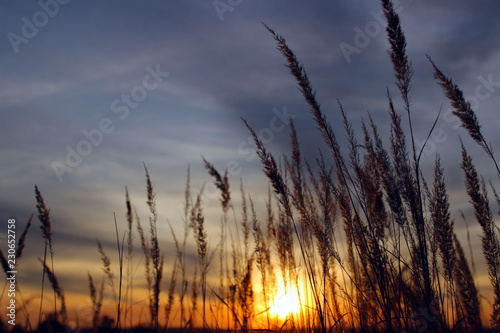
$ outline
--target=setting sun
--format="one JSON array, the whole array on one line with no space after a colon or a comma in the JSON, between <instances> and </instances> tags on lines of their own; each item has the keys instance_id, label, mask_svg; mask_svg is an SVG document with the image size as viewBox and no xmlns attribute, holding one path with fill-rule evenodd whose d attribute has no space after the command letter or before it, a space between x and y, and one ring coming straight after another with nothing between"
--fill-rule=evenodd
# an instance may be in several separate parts
<instances>
[{"instance_id":1,"label":"setting sun","mask_svg":"<svg viewBox=\"0 0 500 333\"><path fill-rule=\"evenodd\" d=\"M291 314L299 313L301 308L301 304L296 287L289 287L285 289L281 284L274 299L270 301L269 307L269 312L274 315L284 318Z\"/></svg>"}]
</instances>

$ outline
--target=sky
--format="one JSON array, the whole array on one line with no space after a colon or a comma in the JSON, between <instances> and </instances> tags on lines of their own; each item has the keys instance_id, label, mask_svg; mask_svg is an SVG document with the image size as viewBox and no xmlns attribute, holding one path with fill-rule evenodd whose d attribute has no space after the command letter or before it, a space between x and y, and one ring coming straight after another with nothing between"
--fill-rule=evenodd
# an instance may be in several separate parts
<instances>
[{"instance_id":1,"label":"sky","mask_svg":"<svg viewBox=\"0 0 500 333\"><path fill-rule=\"evenodd\" d=\"M114 212L122 232L125 228L125 185L141 216L147 221L144 162L147 166L157 194L162 245L173 245L167 221L180 231L184 188L189 165L193 194L206 184L204 204L209 234L217 236L220 219L219 197L203 164L202 155L221 172L228 168L234 196L238 201L240 177L247 191L263 207L268 187L241 117L248 121L276 156L289 152L289 117L293 118L306 158L312 160L323 146L309 110L263 22L283 36L304 65L326 115L345 144L337 98L342 104L355 128L360 129L361 119L370 113L387 140L389 135L386 89L390 91L400 112L402 104L394 80L380 6L378 1L219 0L145 1L80 1L74 0L0 1L0 6L0 113L0 225L4 225L0 245L5 252L6 219L15 218L20 231L34 212L35 216L20 274L24 288L34 293L41 280L41 268L36 260L44 251L36 213L34 185L39 187L51 212L57 273L67 293L83 299L82 283L86 284L87 270L99 277L99 258L95 241L97 237L114 256ZM463 176L460 169L459 136L470 151L479 172L499 186L491 162L458 124L441 90L432 77L432 68L424 55L429 54L441 70L458 84L475 109L487 140L499 151L498 108L500 101L500 3L492 0L477 2L462 0L401 0L395 2L407 39L409 56L415 70L412 86L412 117L417 145L421 147L441 107L442 112L433 135L423 154L422 171L431 179L435 153L441 154L459 237L464 240L464 225L457 210L464 210L471 226L473 244L479 254L480 233L463 190Z\"/></svg>"}]
</instances>

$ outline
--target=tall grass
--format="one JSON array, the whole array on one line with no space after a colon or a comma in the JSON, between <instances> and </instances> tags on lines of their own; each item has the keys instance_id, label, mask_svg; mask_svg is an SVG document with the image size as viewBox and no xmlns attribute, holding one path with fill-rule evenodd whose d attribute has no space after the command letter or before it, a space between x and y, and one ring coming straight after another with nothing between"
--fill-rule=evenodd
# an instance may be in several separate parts
<instances>
[{"instance_id":1,"label":"tall grass","mask_svg":"<svg viewBox=\"0 0 500 333\"><path fill-rule=\"evenodd\" d=\"M54 311L55 321L57 322L58 318L57 303L56 296L60 298L61 302L61 309L60 313L62 316L62 321L64 325L67 321L67 314L66 312L64 295L56 277L54 269L54 253L52 235L52 226L50 216L50 211L46 205L43 197L37 186L35 184L35 194L37 203L38 217L41 223L40 227L45 243L43 260L40 260L43 268L42 275L42 281L38 322L39 327L42 321L42 314L44 293L45 275L49 280L53 288L54 300ZM49 252L51 268L47 265L47 252Z\"/></svg>"},{"instance_id":2,"label":"tall grass","mask_svg":"<svg viewBox=\"0 0 500 333\"><path fill-rule=\"evenodd\" d=\"M102 282L99 292L96 288L92 277L90 273L88 273L89 287L90 296L92 304L92 332L95 333L98 331L99 319L100 313L102 308L104 292L104 281Z\"/></svg>"},{"instance_id":3,"label":"tall grass","mask_svg":"<svg viewBox=\"0 0 500 333\"><path fill-rule=\"evenodd\" d=\"M132 325L133 321L133 307L134 303L133 292L134 287L133 262L134 249L133 242L133 230L134 218L132 206L129 195L127 186L125 189L125 200L127 211L126 210L127 231L126 235L127 243L127 253L126 257L127 261L126 275L127 279L126 281L125 302L125 317L130 317L129 325Z\"/></svg>"},{"instance_id":4,"label":"tall grass","mask_svg":"<svg viewBox=\"0 0 500 333\"><path fill-rule=\"evenodd\" d=\"M62 325L65 326L68 324L67 307L66 309L65 295L63 290L59 283L57 278L53 271L48 267L46 263L44 263L42 259L39 258L39 260L42 264L44 268L45 273L50 282L53 289L59 299L61 304L59 313L55 312L57 322L57 315L61 314L62 320Z\"/></svg>"},{"instance_id":5,"label":"tall grass","mask_svg":"<svg viewBox=\"0 0 500 333\"><path fill-rule=\"evenodd\" d=\"M438 84L442 87L446 97L449 99L454 109L453 114L457 116L460 120L462 125L467 131L471 138L484 150L494 163L499 178L500 180L500 169L494 155L493 149L486 141L481 130L481 126L476 114L473 110L470 103L465 100L462 90L436 66L432 59L428 55L428 58L434 70L434 77L438 82Z\"/></svg>"},{"instance_id":6,"label":"tall grass","mask_svg":"<svg viewBox=\"0 0 500 333\"><path fill-rule=\"evenodd\" d=\"M493 330L500 330L500 236L491 211L485 180L478 174L470 156L462 143L462 167L465 177L465 190L469 196L475 217L482 230L482 251L493 293L493 303L490 311L474 280L475 266L469 236L470 266L456 233L453 215L456 208L451 207L440 157L436 156L433 174L426 176L420 165L421 151L416 149L412 119L411 88L413 71L400 18L391 0L382 0L381 5L386 19L389 54L403 111L398 110L391 94L391 87L387 88L387 119L390 123L389 133L382 133L369 113L361 122L361 131L357 131L341 101L334 119L343 125L343 133L337 133L320 105L307 72L283 37L266 25L309 107L310 113L329 154L320 153L311 162L304 158L300 143L300 133L290 118L290 154L277 159L264 144L249 122L243 120L253 139L264 173L268 180L268 196L264 202L259 202L246 192L240 178L241 215L237 215L228 172L221 173L203 157L203 163L220 194L221 217L217 248L210 250L208 228L210 221L205 213L205 186L191 198L190 169L188 168L182 217L183 237L177 239L174 223L168 222L174 246L168 250L158 232L158 224L164 222L158 213L155 193L149 171L145 165L149 234L143 228L137 210L132 206L127 187L125 191L127 231L121 240L115 221L120 273L118 288L109 258L102 245L97 242L104 273L117 303L117 330L126 330L143 323L133 322L134 299L145 299L150 316L146 326L152 331L180 329L216 332L261 330L274 332L482 332L490 325ZM500 176L492 148L486 142L477 116L463 97L463 93L430 59L435 77L454 107L454 112L468 132L493 161ZM52 234L49 214L39 190L34 188L45 242L43 277L47 276L61 305L61 322L68 323L64 293L48 261L48 253L53 261ZM103 287L98 291L89 273L89 288L92 305L92 330L97 331L103 311ZM278 315L274 305L281 282L285 294L296 293L296 309ZM134 231L138 237L144 257L144 275L140 281L132 279L136 262L132 261ZM121 300L122 267L126 242L127 264L123 319ZM162 281L165 254L172 274L165 296ZM500 204L494 186L490 183L496 202ZM489 320L484 320L484 310L492 313ZM341 147L340 136L346 136L346 145ZM162 324L159 313L163 306L165 316ZM215 255L219 256L218 265L212 261ZM8 267L1 256L4 270Z\"/></svg>"},{"instance_id":7,"label":"tall grass","mask_svg":"<svg viewBox=\"0 0 500 333\"><path fill-rule=\"evenodd\" d=\"M207 240L207 234L205 228L205 220L201 204L201 200L203 192L203 188L197 196L191 212L191 227L193 230L197 247L198 259L198 264L200 272L200 282L202 293L202 322L203 330L204 332L207 326L206 307L207 285L207 276L209 267L214 253L210 253L209 246Z\"/></svg>"},{"instance_id":8,"label":"tall grass","mask_svg":"<svg viewBox=\"0 0 500 333\"><path fill-rule=\"evenodd\" d=\"M500 329L500 245L498 231L496 228L489 205L487 192L485 182L483 178L479 179L471 158L462 144L462 165L466 178L465 183L467 191L474 209L475 216L483 231L482 242L482 251L487 263L489 278L493 288L494 296L493 311L491 319L492 325L495 329Z\"/></svg>"},{"instance_id":9,"label":"tall grass","mask_svg":"<svg viewBox=\"0 0 500 333\"><path fill-rule=\"evenodd\" d=\"M145 253L145 255L150 257L145 259L151 263L150 271L146 273L150 275L148 279L151 284L152 291L150 301L151 326L154 331L158 331L160 327L159 322L160 295L161 289L161 282L163 274L163 268L164 258L160 251L157 229L157 225L158 215L156 207L156 197L147 167L144 165L146 177L147 203L151 214L149 218L150 232L150 242L149 253Z\"/></svg>"}]
</instances>

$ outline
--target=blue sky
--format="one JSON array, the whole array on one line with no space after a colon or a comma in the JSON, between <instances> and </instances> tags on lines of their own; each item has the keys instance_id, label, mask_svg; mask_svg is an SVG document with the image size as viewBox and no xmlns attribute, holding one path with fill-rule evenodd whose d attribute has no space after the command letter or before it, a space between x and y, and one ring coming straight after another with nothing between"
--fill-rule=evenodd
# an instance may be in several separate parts
<instances>
[{"instance_id":1,"label":"blue sky","mask_svg":"<svg viewBox=\"0 0 500 333\"><path fill-rule=\"evenodd\" d=\"M379 3L375 1L307 1L285 0L263 1L76 1L1 1L0 94L0 217L3 222L14 216L22 226L35 211L34 183L39 186L51 210L56 248L56 261L67 263L77 260L98 264L95 237L113 244L113 211L124 224L124 190L127 185L139 212L146 213L143 161L148 167L157 192L161 220L180 221L186 170L190 164L193 189L198 189L211 180L203 168L202 155L221 171L230 165L232 186L236 199L241 176L249 193L262 205L268 187L258 160L253 155L241 116L264 135L272 152L278 155L288 151L289 125L282 119L293 115L306 157L312 159L322 144L308 110L271 37L260 22L266 23L285 38L306 68L325 112L336 129L342 130L337 98L341 101L355 128L360 128L361 118L370 113L388 139L387 101L385 91L388 86L400 111L401 106L388 56L385 32L379 20ZM480 172L488 179L497 180L490 161L449 113L450 106L432 77L432 70L424 55L429 54L440 68L460 86L475 108L487 140L499 151L498 110L500 103L500 4L496 1L459 1L402 0L397 2L408 43L408 53L415 69L411 95L416 140L423 142L441 106L443 110L436 133L424 154L423 171L431 179L434 154L441 153L456 217L459 208L467 212L472 226L473 218L463 190L463 178L460 168L459 135L471 152ZM217 193L209 188L205 201L212 232L217 233L220 216ZM40 232L34 229L30 236L26 262L34 262L41 250ZM86 271L60 273L68 281L85 281ZM171 242L167 225L161 227L166 243ZM474 244L479 244L479 229L474 227ZM70 150L79 153L80 157L67 157ZM57 3L44 11L42 3ZM457 219L457 230L463 230L463 222ZM38 272L35 263L29 272Z\"/></svg>"}]
</instances>

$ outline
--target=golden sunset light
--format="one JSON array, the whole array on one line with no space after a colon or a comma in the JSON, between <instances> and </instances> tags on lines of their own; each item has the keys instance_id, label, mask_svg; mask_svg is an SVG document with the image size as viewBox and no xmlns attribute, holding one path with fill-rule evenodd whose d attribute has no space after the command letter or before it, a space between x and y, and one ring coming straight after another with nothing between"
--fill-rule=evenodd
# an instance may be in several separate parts
<instances>
[{"instance_id":1,"label":"golden sunset light","mask_svg":"<svg viewBox=\"0 0 500 333\"><path fill-rule=\"evenodd\" d=\"M385 0L331 1L271 0L143 1L0 0L1 43L0 52L0 278L0 333L500 333L500 115L500 2L496 0Z\"/></svg>"},{"instance_id":2,"label":"golden sunset light","mask_svg":"<svg viewBox=\"0 0 500 333\"><path fill-rule=\"evenodd\" d=\"M284 285L280 282L276 296L270 301L269 306L269 310L270 314L278 316L283 319L288 317L290 315L294 314L296 315L300 313L302 305L296 287L292 286L285 289Z\"/></svg>"}]
</instances>

